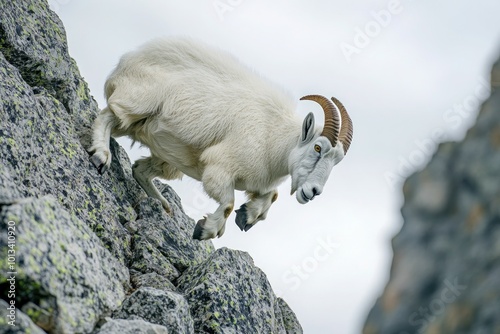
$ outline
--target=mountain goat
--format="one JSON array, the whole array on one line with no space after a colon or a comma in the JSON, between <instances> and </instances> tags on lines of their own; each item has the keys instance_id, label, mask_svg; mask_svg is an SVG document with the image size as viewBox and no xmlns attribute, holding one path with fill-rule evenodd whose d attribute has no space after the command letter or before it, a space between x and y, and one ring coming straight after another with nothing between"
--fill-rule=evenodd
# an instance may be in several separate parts
<instances>
[{"instance_id":1,"label":"mountain goat","mask_svg":"<svg viewBox=\"0 0 500 334\"><path fill-rule=\"evenodd\" d=\"M259 221L265 219L270 206L277 198L277 187L290 174L292 183L291 194L296 193L296 199L303 205L321 193L332 168L343 159L350 145L353 131L352 122L343 105L335 98L330 99L317 95L304 96L301 100L315 101L324 109L325 123L323 128L316 128L313 114L309 113L302 122L294 112L294 104L288 95L241 64L230 55L199 43L184 39L159 39L149 42L137 50L124 55L105 83L106 106L98 116L93 127L93 144L90 150L92 162L101 174L109 168L112 159L109 147L110 136L118 137L126 135L148 147L152 153L150 157L136 161L133 167L133 176L148 195L160 200L165 210L170 213L170 205L151 182L155 176L168 180L181 178L184 174L202 182L205 192L220 204L215 212L198 221L192 237L200 240L223 236L227 218L234 208L234 190L245 190L249 200L237 210L236 222L240 229L246 231Z\"/></svg>"}]
</instances>

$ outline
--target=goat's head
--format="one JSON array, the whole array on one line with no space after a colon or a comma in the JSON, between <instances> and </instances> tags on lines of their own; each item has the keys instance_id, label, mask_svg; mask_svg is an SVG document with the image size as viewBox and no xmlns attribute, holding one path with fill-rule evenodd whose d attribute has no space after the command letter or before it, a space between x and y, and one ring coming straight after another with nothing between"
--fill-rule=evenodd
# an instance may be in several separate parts
<instances>
[{"instance_id":1,"label":"goat's head","mask_svg":"<svg viewBox=\"0 0 500 334\"><path fill-rule=\"evenodd\" d=\"M315 123L313 114L309 113L303 121L301 137L296 147L292 150L289 160L289 168L292 180L292 189L291 194L296 193L296 197L299 203L304 204L308 202L321 193L333 167L343 159L349 148L351 142L353 131L352 122L344 106L335 97L330 100L320 95L309 95L301 98L301 100L311 100L316 102L322 106L325 116L325 123L321 133L315 130Z\"/></svg>"}]
</instances>

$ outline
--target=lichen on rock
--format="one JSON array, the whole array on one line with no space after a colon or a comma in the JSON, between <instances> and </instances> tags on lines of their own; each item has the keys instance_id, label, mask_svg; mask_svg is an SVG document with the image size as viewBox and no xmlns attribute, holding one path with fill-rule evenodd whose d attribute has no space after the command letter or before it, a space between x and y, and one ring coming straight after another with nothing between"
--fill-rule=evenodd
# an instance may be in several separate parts
<instances>
[{"instance_id":1,"label":"lichen on rock","mask_svg":"<svg viewBox=\"0 0 500 334\"><path fill-rule=\"evenodd\" d=\"M186 270L178 280L178 289L184 293L191 307L191 313L194 318L196 328L203 332L212 333L225 333L234 331L236 333L287 333L277 299L265 275L259 268L255 267L250 256L244 252L221 248L216 251L203 263L198 266L194 266ZM300 324L296 323L295 329L289 331L289 333L297 333L301 332Z\"/></svg>"},{"instance_id":2,"label":"lichen on rock","mask_svg":"<svg viewBox=\"0 0 500 334\"><path fill-rule=\"evenodd\" d=\"M129 320L119 319L112 319L108 318L106 323L95 334L157 334L171 334L165 326L153 324L140 319Z\"/></svg>"},{"instance_id":3,"label":"lichen on rock","mask_svg":"<svg viewBox=\"0 0 500 334\"><path fill-rule=\"evenodd\" d=\"M127 268L120 264L102 244L98 237L79 219L70 215L52 196L46 196L39 199L25 199L7 206L3 206L0 215L0 222L14 222L16 234L16 251L17 255L16 282L17 287L16 306L24 311L35 323L46 331L59 333L90 332L103 314L109 313L121 304L129 285L129 274ZM7 223L0 225L0 255L2 259L7 259Z\"/></svg>"},{"instance_id":4,"label":"lichen on rock","mask_svg":"<svg viewBox=\"0 0 500 334\"><path fill-rule=\"evenodd\" d=\"M151 323L158 324L166 327L169 333L176 334L194 334L193 320L189 312L189 307L185 298L180 294L175 292L157 289L149 287L141 287L125 299L120 308L114 313L113 318L118 319L142 319Z\"/></svg>"}]
</instances>

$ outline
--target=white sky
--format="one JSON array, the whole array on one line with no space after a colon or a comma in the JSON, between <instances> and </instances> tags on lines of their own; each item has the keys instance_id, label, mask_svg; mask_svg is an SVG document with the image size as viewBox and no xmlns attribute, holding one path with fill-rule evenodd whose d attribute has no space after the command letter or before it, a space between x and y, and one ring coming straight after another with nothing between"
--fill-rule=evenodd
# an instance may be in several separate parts
<instances>
[{"instance_id":1,"label":"white sky","mask_svg":"<svg viewBox=\"0 0 500 334\"><path fill-rule=\"evenodd\" d=\"M270 210L268 218L245 234L234 224L234 214L229 218L225 235L214 242L217 248L223 246L247 251L267 275L276 292L288 302L296 313L306 333L329 333L348 334L359 333L367 314L387 281L392 255L390 241L401 226L401 176L421 167L434 151L433 133L440 130L447 138L460 139L475 117L478 101L486 97L490 66L500 51L500 2L496 0L460 1L445 0L433 1L391 0L387 1L303 1L223 0L219 1L127 0L49 0L53 9L60 15L67 30L70 50L100 107L104 107L103 90L105 79L122 54L156 36L177 35L190 36L229 51L267 78L281 85L298 99L307 93L338 97L346 106L354 122L354 139L347 157L333 171L322 195L304 207L289 195L289 180L280 189L280 197ZM217 206L204 195L198 182L186 178L181 182L169 182L181 197L186 210L196 220ZM298 103L298 113L303 115L312 110L322 123L322 111L310 103ZM340 47L347 44L360 47L347 61ZM148 153L134 149L128 152L132 160ZM379 15L379 24L373 14L391 8L391 17ZM366 31L370 36L363 40L358 31ZM217 11L216 5L226 6L227 12ZM241 195L235 206L244 203ZM128 149L128 141L119 140ZM328 243L334 246L322 249Z\"/></svg>"}]
</instances>

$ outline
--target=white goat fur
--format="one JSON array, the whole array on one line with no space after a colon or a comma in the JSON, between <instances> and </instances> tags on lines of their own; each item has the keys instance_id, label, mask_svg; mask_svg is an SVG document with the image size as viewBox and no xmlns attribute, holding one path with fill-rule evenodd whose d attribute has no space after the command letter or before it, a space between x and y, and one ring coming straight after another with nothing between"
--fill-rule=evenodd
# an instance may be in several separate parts
<instances>
[{"instance_id":1,"label":"white goat fur","mask_svg":"<svg viewBox=\"0 0 500 334\"><path fill-rule=\"evenodd\" d=\"M109 137L126 135L148 147L153 155L149 158L138 160L134 166L134 176L147 193L161 201L166 210L170 210L168 203L152 184L151 179L157 176L167 179L180 178L184 174L201 181L207 194L220 203L220 207L205 220L200 220L198 238L205 239L224 234L225 222L234 205L234 189L247 191L250 199L246 206L248 228L265 217L270 206L277 196L276 188L291 171L291 153L301 140L302 122L295 113L295 104L290 96L243 65L226 53L186 39L159 39L148 43L139 49L124 55L106 81L105 90L108 105L97 118L94 127L93 145L90 151L95 152L91 160L105 171L110 165ZM332 149L336 164L344 157L340 144ZM314 137L319 136L320 129L314 129Z\"/></svg>"}]
</instances>

